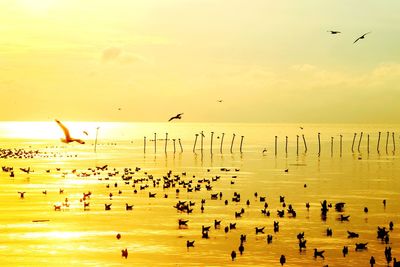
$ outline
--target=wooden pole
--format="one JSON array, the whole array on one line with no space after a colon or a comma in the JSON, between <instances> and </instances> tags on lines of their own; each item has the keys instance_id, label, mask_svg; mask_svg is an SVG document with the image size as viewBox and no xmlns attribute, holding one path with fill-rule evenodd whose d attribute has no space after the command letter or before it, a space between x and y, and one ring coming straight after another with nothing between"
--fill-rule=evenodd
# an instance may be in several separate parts
<instances>
[{"instance_id":1,"label":"wooden pole","mask_svg":"<svg viewBox=\"0 0 400 267\"><path fill-rule=\"evenodd\" d=\"M303 133L302 136L302 137L305 149L304 153L307 153L308 150L305 137Z\"/></svg>"},{"instance_id":2,"label":"wooden pole","mask_svg":"<svg viewBox=\"0 0 400 267\"><path fill-rule=\"evenodd\" d=\"M395 151L395 147L396 149L395 144L395 134L396 133L392 132L393 147L393 154Z\"/></svg>"},{"instance_id":3,"label":"wooden pole","mask_svg":"<svg viewBox=\"0 0 400 267\"><path fill-rule=\"evenodd\" d=\"M358 150L359 154L360 152L360 148L363 135L363 132L361 132L360 135L360 137L357 150Z\"/></svg>"},{"instance_id":4,"label":"wooden pole","mask_svg":"<svg viewBox=\"0 0 400 267\"><path fill-rule=\"evenodd\" d=\"M381 133L379 130L378 134L377 147L377 153L380 154L380 141Z\"/></svg>"},{"instance_id":5,"label":"wooden pole","mask_svg":"<svg viewBox=\"0 0 400 267\"><path fill-rule=\"evenodd\" d=\"M242 148L244 136L241 136L240 149L240 153L242 153Z\"/></svg>"},{"instance_id":6,"label":"wooden pole","mask_svg":"<svg viewBox=\"0 0 400 267\"><path fill-rule=\"evenodd\" d=\"M370 136L371 135L367 134L367 152L369 155L370 151Z\"/></svg>"},{"instance_id":7,"label":"wooden pole","mask_svg":"<svg viewBox=\"0 0 400 267\"><path fill-rule=\"evenodd\" d=\"M233 149L234 139L235 139L235 135L233 132L233 136L230 149L230 153L232 153Z\"/></svg>"},{"instance_id":8,"label":"wooden pole","mask_svg":"<svg viewBox=\"0 0 400 267\"><path fill-rule=\"evenodd\" d=\"M340 157L342 157L342 145L343 139L342 141L343 137L344 136L340 135Z\"/></svg>"},{"instance_id":9,"label":"wooden pole","mask_svg":"<svg viewBox=\"0 0 400 267\"><path fill-rule=\"evenodd\" d=\"M223 143L224 137L224 135L226 134L222 133L220 147L220 153L222 154Z\"/></svg>"},{"instance_id":10,"label":"wooden pole","mask_svg":"<svg viewBox=\"0 0 400 267\"><path fill-rule=\"evenodd\" d=\"M210 147L210 152L212 155L213 151L213 138L214 132L211 132L211 139L210 144L211 142Z\"/></svg>"},{"instance_id":11,"label":"wooden pole","mask_svg":"<svg viewBox=\"0 0 400 267\"><path fill-rule=\"evenodd\" d=\"M288 136L286 136L285 139L285 152L287 156L288 150Z\"/></svg>"},{"instance_id":12,"label":"wooden pole","mask_svg":"<svg viewBox=\"0 0 400 267\"><path fill-rule=\"evenodd\" d=\"M181 143L181 139L179 137L178 141L181 149L181 153L183 153L183 148Z\"/></svg>"},{"instance_id":13,"label":"wooden pole","mask_svg":"<svg viewBox=\"0 0 400 267\"><path fill-rule=\"evenodd\" d=\"M203 151L203 138L204 136L203 131L201 131L201 151Z\"/></svg>"},{"instance_id":14,"label":"wooden pole","mask_svg":"<svg viewBox=\"0 0 400 267\"><path fill-rule=\"evenodd\" d=\"M165 142L165 153L167 153L167 145L168 137L168 133L166 133Z\"/></svg>"},{"instance_id":15,"label":"wooden pole","mask_svg":"<svg viewBox=\"0 0 400 267\"><path fill-rule=\"evenodd\" d=\"M277 141L278 137L276 135L275 137L275 156L277 156Z\"/></svg>"},{"instance_id":16,"label":"wooden pole","mask_svg":"<svg viewBox=\"0 0 400 267\"><path fill-rule=\"evenodd\" d=\"M320 137L320 133L318 133L318 156L320 156L321 152L321 146Z\"/></svg>"},{"instance_id":17,"label":"wooden pole","mask_svg":"<svg viewBox=\"0 0 400 267\"><path fill-rule=\"evenodd\" d=\"M97 145L98 135L98 131L100 127L97 127L96 130L96 135L95 139L94 152L97 153Z\"/></svg>"},{"instance_id":18,"label":"wooden pole","mask_svg":"<svg viewBox=\"0 0 400 267\"><path fill-rule=\"evenodd\" d=\"M158 134L154 133L154 152L156 155L157 151L157 144L156 146L157 142L157 135Z\"/></svg>"},{"instance_id":19,"label":"wooden pole","mask_svg":"<svg viewBox=\"0 0 400 267\"><path fill-rule=\"evenodd\" d=\"M331 137L331 158L333 155L333 149L334 141L334 137Z\"/></svg>"},{"instance_id":20,"label":"wooden pole","mask_svg":"<svg viewBox=\"0 0 400 267\"><path fill-rule=\"evenodd\" d=\"M193 149L193 153L195 153L195 151L197 140L198 134L195 134L195 139Z\"/></svg>"},{"instance_id":21,"label":"wooden pole","mask_svg":"<svg viewBox=\"0 0 400 267\"><path fill-rule=\"evenodd\" d=\"M144 136L144 153L146 153L146 136Z\"/></svg>"},{"instance_id":22,"label":"wooden pole","mask_svg":"<svg viewBox=\"0 0 400 267\"><path fill-rule=\"evenodd\" d=\"M299 135L296 135L296 155L300 154L299 153Z\"/></svg>"},{"instance_id":23,"label":"wooden pole","mask_svg":"<svg viewBox=\"0 0 400 267\"><path fill-rule=\"evenodd\" d=\"M353 154L354 152L354 145L357 133L354 133L354 135L352 144L352 148L351 149Z\"/></svg>"},{"instance_id":24,"label":"wooden pole","mask_svg":"<svg viewBox=\"0 0 400 267\"><path fill-rule=\"evenodd\" d=\"M177 140L173 139L172 138L173 142L174 154L176 153L176 146L175 141Z\"/></svg>"},{"instance_id":25,"label":"wooden pole","mask_svg":"<svg viewBox=\"0 0 400 267\"><path fill-rule=\"evenodd\" d=\"M386 143L386 154L388 154L388 145L389 135L389 131L387 132Z\"/></svg>"}]
</instances>

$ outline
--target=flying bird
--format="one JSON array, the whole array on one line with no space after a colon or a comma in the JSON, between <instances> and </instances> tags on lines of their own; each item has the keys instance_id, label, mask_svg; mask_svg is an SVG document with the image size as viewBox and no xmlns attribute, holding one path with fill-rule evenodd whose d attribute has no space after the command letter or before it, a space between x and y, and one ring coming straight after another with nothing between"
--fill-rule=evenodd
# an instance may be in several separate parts
<instances>
[{"instance_id":1,"label":"flying bird","mask_svg":"<svg viewBox=\"0 0 400 267\"><path fill-rule=\"evenodd\" d=\"M332 34L338 34L342 32L338 31L328 30L327 32L330 32Z\"/></svg>"},{"instance_id":2,"label":"flying bird","mask_svg":"<svg viewBox=\"0 0 400 267\"><path fill-rule=\"evenodd\" d=\"M353 44L357 42L358 40L363 39L364 39L367 34L371 33L372 32L368 32L366 33L365 33L361 36L356 39L353 43Z\"/></svg>"},{"instance_id":3,"label":"flying bird","mask_svg":"<svg viewBox=\"0 0 400 267\"><path fill-rule=\"evenodd\" d=\"M64 133L65 137L66 138L61 138L61 141L65 143L76 142L80 143L81 144L85 144L85 142L83 140L71 137L69 131L60 121L56 119L57 124L60 126Z\"/></svg>"},{"instance_id":4,"label":"flying bird","mask_svg":"<svg viewBox=\"0 0 400 267\"><path fill-rule=\"evenodd\" d=\"M168 121L171 121L175 119L182 119L182 117L180 117L184 114L182 113L180 113L175 116L171 117Z\"/></svg>"},{"instance_id":5,"label":"flying bird","mask_svg":"<svg viewBox=\"0 0 400 267\"><path fill-rule=\"evenodd\" d=\"M224 102L222 101L224 100L221 99L217 100L219 103Z\"/></svg>"},{"instance_id":6,"label":"flying bird","mask_svg":"<svg viewBox=\"0 0 400 267\"><path fill-rule=\"evenodd\" d=\"M89 135L87 131L83 131L83 132L87 137Z\"/></svg>"}]
</instances>

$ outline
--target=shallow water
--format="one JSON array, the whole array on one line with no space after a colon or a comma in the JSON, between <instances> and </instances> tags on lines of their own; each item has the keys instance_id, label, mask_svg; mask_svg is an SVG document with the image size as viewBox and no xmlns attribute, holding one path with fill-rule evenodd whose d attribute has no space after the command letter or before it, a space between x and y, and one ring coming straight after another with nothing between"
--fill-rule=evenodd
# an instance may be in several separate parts
<instances>
[{"instance_id":1,"label":"shallow water","mask_svg":"<svg viewBox=\"0 0 400 267\"><path fill-rule=\"evenodd\" d=\"M394 230L389 234L393 257L400 258L399 233L397 225L400 220L399 194L400 190L399 173L400 163L391 133L395 133L395 145L399 140L399 125L301 125L304 130L293 124L149 124L101 124L91 123L86 145L63 144L55 139L29 139L20 132L15 140L12 128L34 127L23 134L33 131L36 125L0 123L1 148L39 149L53 156L30 159L0 159L1 165L14 167L15 177L6 172L0 172L0 266L67 266L71 265L116 266L122 265L153 266L213 266L230 265L255 266L280 266L279 259L283 253L287 258L286 266L368 266L371 255L375 257L378 266L387 266L383 251L386 245L376 238L377 226L388 226L390 221L394 221ZM132 178L146 178L145 172L161 179L170 170L195 186L199 179L221 176L219 180L211 183L213 190L207 191L202 182L201 191L189 193L181 186L165 189L161 186L153 187L152 181L144 181L141 185L148 183L150 187L144 190L139 189L140 184L136 184L137 194L133 194L132 181L126 185L121 178L124 168L142 167ZM331 208L325 221L321 220L320 202L326 199L329 203L346 202L344 212L340 213ZM296 219L289 216L278 218L276 211L283 208L278 196L285 196L285 204L292 204L297 213ZM182 139L183 154L176 142L176 154L170 139L165 153L165 141L157 140L157 154L154 153L154 131L161 140L168 131L169 138ZM194 210L191 214L177 212L173 207L178 200L195 201ZM87 169L109 164L108 171L85 177L77 177L76 173L92 173ZM308 248L300 254L296 235L304 230ZM254 196L255 191L260 196L266 196L271 216L267 217L261 213L264 203ZM89 210L83 210L82 193L92 191ZM240 234L247 234L244 253L241 257L238 252ZM71 206L55 212L53 204L64 202L66 197ZM195 134L204 131L202 152L200 135L197 140L196 153L192 153ZM201 225L211 226L208 240L201 238ZM368 250L355 252L355 242L368 242ZM325 251L325 259L313 259L313 248ZM70 123L75 135L80 135L83 123ZM99 126L97 153L94 153L94 128ZM190 220L186 229L178 229L178 219ZM224 233L224 226L237 222L237 229ZM359 233L359 238L347 239L347 230ZM379 155L376 150L378 131L382 131ZM317 132L321 132L321 153L318 157ZM241 202L231 202L234 192L241 193ZM211 193L223 193L222 200L211 200ZM195 248L186 249L186 240L195 240ZM274 135L278 137L278 155L274 155ZM336 220L341 214L350 215L349 222ZM214 130L213 153L210 152L210 132ZM265 234L255 234L255 227L265 226ZM344 258L341 251L344 245L349 246L349 255ZM214 219L221 220L221 229L213 229ZM301 134L306 136L308 150L305 154ZM273 221L279 221L280 231L274 234ZM239 254L233 263L229 255L233 249ZM128 259L120 257L123 248L129 249ZM18 169L30 166L34 171L27 174ZM242 208L246 210L240 219L233 215ZM222 132L225 134L222 154L219 150ZM125 211L125 202L134 205L133 211ZM274 235L272 243L267 245L266 234ZM298 156L296 152L296 135L300 135ZM333 237L327 237L325 230L332 227ZM367 153L367 134L370 135L370 153ZM358 151L359 134L362 130L364 134ZM147 136L146 154L143 147L143 136ZM104 210L104 203L112 203L111 210ZM285 152L285 135L289 138L287 154ZM120 172L106 180L114 168ZM242 134L244 138L242 154L239 147ZM53 123L42 123L47 129L52 129ZM341 156L339 138L342 133L343 140ZM352 151L353 135L356 131L357 137ZM21 199L17 191L25 191L25 197ZM236 134L231 154L232 133ZM201 199L207 200L201 213ZM155 198L149 198L149 192L157 193ZM54 135L58 138L60 133L56 126ZM123 236L119 241L115 237L118 232ZM386 131L389 136L386 154ZM229 172L221 171L221 167L230 168ZM304 205L307 201L311 206L308 211ZM331 137L335 138L331 152ZM364 207L368 207L369 213L363 213ZM268 149L266 154L261 153L264 148ZM33 220L49 220L42 223ZM386 199L386 208L381 202ZM61 187L65 193L58 193Z\"/></svg>"}]
</instances>

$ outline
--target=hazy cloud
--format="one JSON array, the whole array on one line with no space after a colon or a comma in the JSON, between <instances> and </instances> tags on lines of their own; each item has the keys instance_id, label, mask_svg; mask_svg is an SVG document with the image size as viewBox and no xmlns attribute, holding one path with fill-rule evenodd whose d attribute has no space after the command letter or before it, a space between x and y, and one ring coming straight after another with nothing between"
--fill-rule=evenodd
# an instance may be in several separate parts
<instances>
[{"instance_id":1,"label":"hazy cloud","mask_svg":"<svg viewBox=\"0 0 400 267\"><path fill-rule=\"evenodd\" d=\"M121 53L121 49L114 47L110 47L112 48L108 48L103 51L102 58L103 62L107 62L116 60L120 55Z\"/></svg>"},{"instance_id":2,"label":"hazy cloud","mask_svg":"<svg viewBox=\"0 0 400 267\"><path fill-rule=\"evenodd\" d=\"M111 47L104 50L102 56L102 61L106 63L107 62L117 62L123 64L128 64L136 62L142 60L142 58L141 57L131 53L122 50L122 49L115 47Z\"/></svg>"}]
</instances>

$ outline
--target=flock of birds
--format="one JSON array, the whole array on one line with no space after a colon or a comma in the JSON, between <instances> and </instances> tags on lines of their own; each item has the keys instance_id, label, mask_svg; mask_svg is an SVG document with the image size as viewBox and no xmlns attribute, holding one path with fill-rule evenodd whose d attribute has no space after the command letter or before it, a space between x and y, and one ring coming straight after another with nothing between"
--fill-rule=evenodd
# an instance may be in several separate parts
<instances>
[{"instance_id":1,"label":"flock of birds","mask_svg":"<svg viewBox=\"0 0 400 267\"><path fill-rule=\"evenodd\" d=\"M97 179L105 191L100 193L98 188L83 192L78 202L71 199L77 195L67 196L68 191L61 188L57 192L64 200L53 205L52 210L57 211L68 211L73 208L79 208L85 211L90 211L91 207L104 207L104 213L114 209L114 200L120 196L132 203L124 203L122 208L128 212L134 212L136 206L133 203L136 197L147 197L151 199L167 199L174 198L178 199L175 205L170 207L171 212L176 211L181 217L177 222L177 229L181 231L189 228L192 222L190 213L206 213L208 202L219 201L227 207L231 205L241 210L233 212L231 221L225 221L217 215L215 219L207 225L203 225L199 231L199 239L206 240L210 239L213 231L223 231L227 236L232 231L241 231L238 249L227 252L231 260L235 261L239 255L244 257L248 241L247 235L264 236L266 246L280 238L278 234L280 230L279 220L283 218L291 218L295 224L298 217L298 212L308 213L312 205L307 201L302 209L295 209L292 204L287 204L285 196L279 196L279 204L276 208L275 216L266 196L254 191L254 199L249 198L245 201L241 199L242 192L234 191L232 196L227 196L223 191L219 191L219 181L228 179L232 187L237 182L240 169L220 168L218 173L211 169L207 169L207 175L200 177L185 172L175 173L171 170L159 176L145 171L140 167L119 169L115 168L111 169L108 165L83 170L63 170L56 168L55 172L73 176L80 179ZM244 217L253 206L259 207L259 217L274 218L273 225L273 234L265 234L266 225L259 225L252 229L241 226L240 218ZM394 229L394 224L391 220L387 226L377 226L377 238L383 244L385 259L388 265L392 262L395 267L399 267L400 263L392 255L390 244L390 234ZM334 209L336 221L346 222L350 220L350 215L345 215L345 202L330 203L326 200L321 200L320 205L321 220L325 222ZM296 237L300 254L308 248L309 244L304 231L298 233ZM25 200L28 194L41 194L45 197L51 192L44 188L41 192L23 191L17 191L21 200ZM313 247L313 256L315 260L325 259L325 249ZM354 242L354 252L360 252L368 249L368 242ZM104 203L96 203L96 198L96 194L104 194L110 199ZM360 233L348 230L347 239L351 240L360 238ZM196 247L196 240L186 240L186 247L188 252ZM283 266L291 260L283 253L277 261ZM33 168L29 167L19 169L22 175L29 175ZM342 256L346 257L350 252L349 246L344 246L341 251ZM2 171L6 173L12 172L15 168L8 166L3 166ZM122 248L121 253L122 258L128 258L128 248ZM328 227L326 231L326 238L333 236L333 229ZM369 260L370 266L374 266L376 261L373 255ZM80 203L81 207L71 207L72 203ZM124 237L118 232L115 237L119 240ZM32 222L48 222L49 220L39 219ZM368 208L364 207L363 213L368 214ZM104 202L104 195L97 199ZM204 198L204 191L208 194L209 198ZM55 170L46 169L45 174ZM383 205L386 206L386 200L383 200ZM308 187L304 183L304 188Z\"/></svg>"},{"instance_id":2,"label":"flock of birds","mask_svg":"<svg viewBox=\"0 0 400 267\"><path fill-rule=\"evenodd\" d=\"M368 32L363 34L362 35L355 39L355 42L354 40L353 44L359 41L360 40L364 39L366 35L371 33L372 32ZM342 33L339 31L331 30L327 31L334 35Z\"/></svg>"}]
</instances>

